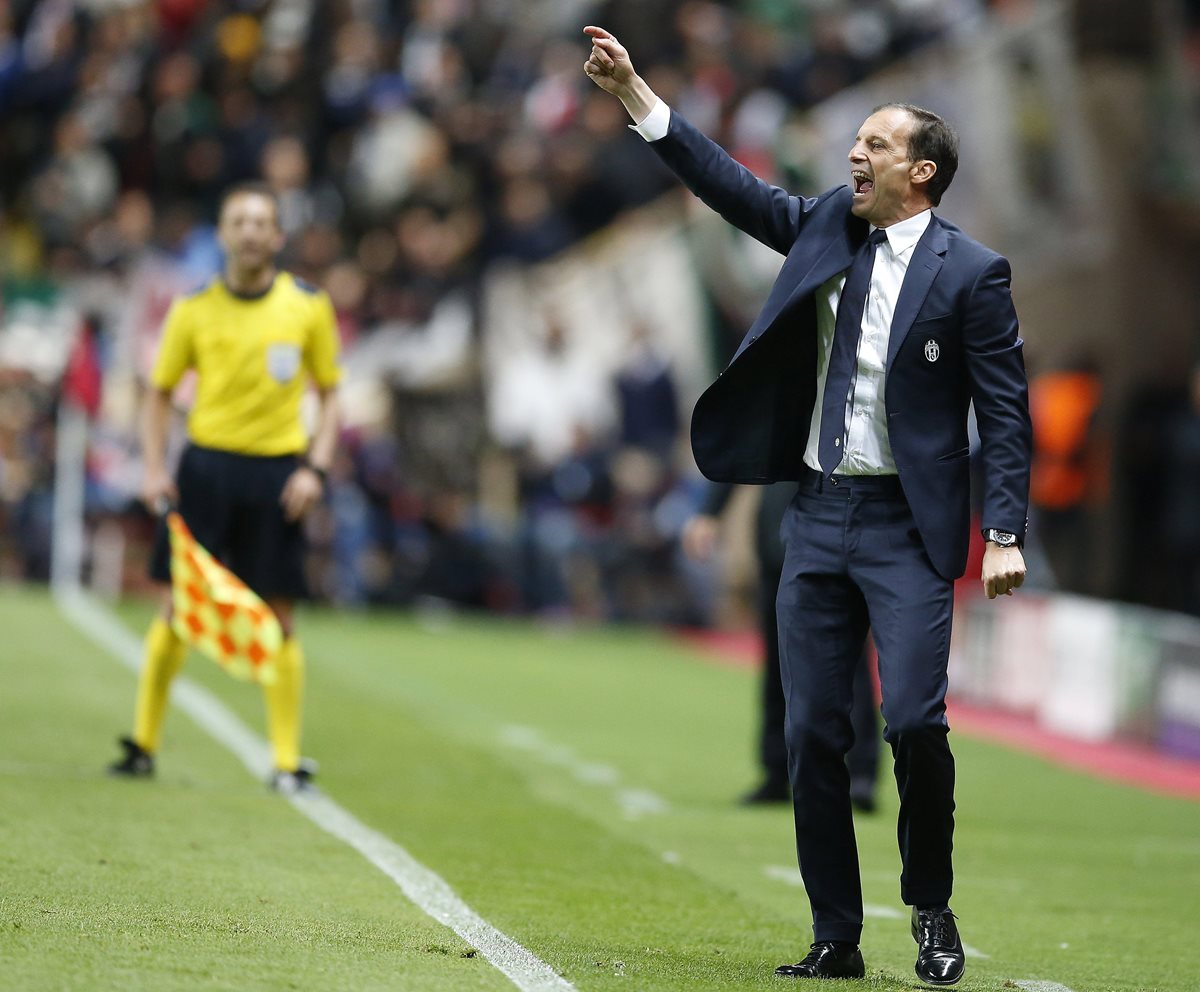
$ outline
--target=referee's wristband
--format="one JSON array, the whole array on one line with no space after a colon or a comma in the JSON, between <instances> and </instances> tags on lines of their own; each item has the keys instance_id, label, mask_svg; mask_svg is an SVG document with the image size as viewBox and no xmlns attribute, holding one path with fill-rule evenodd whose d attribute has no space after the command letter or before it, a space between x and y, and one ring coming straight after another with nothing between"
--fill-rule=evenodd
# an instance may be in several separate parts
<instances>
[{"instance_id":1,"label":"referee's wristband","mask_svg":"<svg viewBox=\"0 0 1200 992\"><path fill-rule=\"evenodd\" d=\"M307 457L301 459L301 466L308 469L318 476L323 486L327 484L327 470L314 465Z\"/></svg>"}]
</instances>

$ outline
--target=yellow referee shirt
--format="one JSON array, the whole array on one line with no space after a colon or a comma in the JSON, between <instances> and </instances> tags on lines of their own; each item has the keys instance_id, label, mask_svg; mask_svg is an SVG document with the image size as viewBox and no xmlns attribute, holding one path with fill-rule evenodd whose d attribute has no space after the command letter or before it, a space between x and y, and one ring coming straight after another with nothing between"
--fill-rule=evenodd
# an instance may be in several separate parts
<instances>
[{"instance_id":1,"label":"yellow referee shirt","mask_svg":"<svg viewBox=\"0 0 1200 992\"><path fill-rule=\"evenodd\" d=\"M309 443L300 414L301 400L310 377L321 389L335 386L339 382L338 341L333 308L327 294L282 271L266 292L253 298L234 295L219 278L195 294L176 300L167 317L150 383L159 390L172 391L189 367L197 370L197 395L188 419L188 436L196 445L244 454L270 456L303 452Z\"/></svg>"}]
</instances>

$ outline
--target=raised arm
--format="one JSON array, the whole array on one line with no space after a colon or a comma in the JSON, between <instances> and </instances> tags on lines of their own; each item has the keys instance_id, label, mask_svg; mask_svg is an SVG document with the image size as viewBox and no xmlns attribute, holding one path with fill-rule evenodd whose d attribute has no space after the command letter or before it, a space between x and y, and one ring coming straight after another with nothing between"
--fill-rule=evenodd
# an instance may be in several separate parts
<instances>
[{"instance_id":1,"label":"raised arm","mask_svg":"<svg viewBox=\"0 0 1200 992\"><path fill-rule=\"evenodd\" d=\"M670 124L665 133L645 134L653 149L694 194L733 225L783 254L789 253L815 201L791 195L786 191L762 181L674 112L663 115ZM596 85L620 99L636 125L644 123L661 101L635 70L627 50L606 29L590 25L584 29L593 45L583 70Z\"/></svg>"}]
</instances>

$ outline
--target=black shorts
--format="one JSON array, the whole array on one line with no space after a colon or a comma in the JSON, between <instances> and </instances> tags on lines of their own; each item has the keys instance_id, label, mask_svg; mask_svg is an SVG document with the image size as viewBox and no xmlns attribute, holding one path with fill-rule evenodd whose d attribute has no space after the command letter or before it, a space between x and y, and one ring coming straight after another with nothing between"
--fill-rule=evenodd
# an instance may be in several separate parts
<instances>
[{"instance_id":1,"label":"black shorts","mask_svg":"<svg viewBox=\"0 0 1200 992\"><path fill-rule=\"evenodd\" d=\"M297 455L266 457L241 454L188 445L182 456L177 474L180 513L197 541L263 598L296 599L306 597L307 588L304 577L304 540L301 524L287 521L279 500L286 480L300 462ZM165 521L159 521L150 567L150 577L163 582L170 582L170 547Z\"/></svg>"}]
</instances>

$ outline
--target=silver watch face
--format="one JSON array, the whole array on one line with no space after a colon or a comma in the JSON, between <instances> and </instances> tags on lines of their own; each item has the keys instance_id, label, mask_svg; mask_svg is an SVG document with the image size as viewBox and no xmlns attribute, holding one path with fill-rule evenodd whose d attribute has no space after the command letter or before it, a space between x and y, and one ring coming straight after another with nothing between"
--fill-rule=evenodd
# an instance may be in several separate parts
<instances>
[{"instance_id":1,"label":"silver watch face","mask_svg":"<svg viewBox=\"0 0 1200 992\"><path fill-rule=\"evenodd\" d=\"M1016 545L1017 540L1015 534L1008 533L993 529L988 531L988 539L999 546L1004 547L1011 547Z\"/></svg>"}]
</instances>

